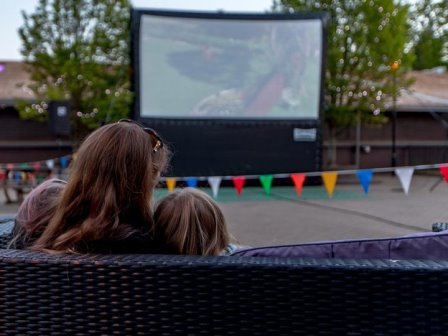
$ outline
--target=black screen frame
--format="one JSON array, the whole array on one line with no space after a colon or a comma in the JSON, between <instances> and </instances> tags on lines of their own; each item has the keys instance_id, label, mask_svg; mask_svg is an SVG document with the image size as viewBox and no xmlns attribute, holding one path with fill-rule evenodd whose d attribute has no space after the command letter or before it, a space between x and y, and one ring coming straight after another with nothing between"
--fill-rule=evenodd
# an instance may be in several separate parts
<instances>
[{"instance_id":1,"label":"black screen frame","mask_svg":"<svg viewBox=\"0 0 448 336\"><path fill-rule=\"evenodd\" d=\"M130 43L131 69L131 90L135 93L132 105L131 117L146 125L163 130L161 134L170 140L170 128L188 130L203 129L209 127L219 127L223 129L237 127L247 130L273 127L288 129L295 128L316 129L317 134L313 150L315 156L306 158L313 161L313 165L297 166L297 164L284 171L284 165L281 170L272 167L259 172L266 172L279 173L310 171L319 171L322 165L321 160L324 96L324 86L326 62L327 40L327 29L329 22L329 14L324 12L273 13L242 13L208 12L178 11L131 8L131 39ZM200 117L196 118L141 116L140 111L141 104L140 79L140 32L141 20L144 15L178 18L211 19L222 20L255 20L259 21L272 20L321 20L322 37L321 60L320 93L318 111L318 118L281 118L277 119L271 118L267 119L257 118L238 118ZM245 174L259 173L251 168L238 170L217 168L208 172L200 169L196 172L191 169L177 169L175 164L169 175L174 176L199 176Z\"/></svg>"}]
</instances>

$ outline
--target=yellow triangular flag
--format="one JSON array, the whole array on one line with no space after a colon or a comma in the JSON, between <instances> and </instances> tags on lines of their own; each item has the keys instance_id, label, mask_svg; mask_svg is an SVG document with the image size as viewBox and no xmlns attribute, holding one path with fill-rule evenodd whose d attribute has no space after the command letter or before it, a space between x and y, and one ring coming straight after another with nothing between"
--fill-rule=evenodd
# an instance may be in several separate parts
<instances>
[{"instance_id":1,"label":"yellow triangular flag","mask_svg":"<svg viewBox=\"0 0 448 336\"><path fill-rule=\"evenodd\" d=\"M175 189L176 183L176 178L170 177L172 178L167 177L169 178L166 178L166 183L168 191L171 192Z\"/></svg>"},{"instance_id":2,"label":"yellow triangular flag","mask_svg":"<svg viewBox=\"0 0 448 336\"><path fill-rule=\"evenodd\" d=\"M331 198L333 195L334 190L336 183L338 174L336 173L338 172L324 172L321 174L326 189L329 197Z\"/></svg>"}]
</instances>

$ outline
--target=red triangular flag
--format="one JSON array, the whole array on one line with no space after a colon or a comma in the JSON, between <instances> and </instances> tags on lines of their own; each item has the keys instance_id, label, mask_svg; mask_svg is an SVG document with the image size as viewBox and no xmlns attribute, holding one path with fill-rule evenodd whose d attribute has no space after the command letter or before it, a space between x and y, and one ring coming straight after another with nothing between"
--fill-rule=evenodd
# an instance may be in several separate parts
<instances>
[{"instance_id":1,"label":"red triangular flag","mask_svg":"<svg viewBox=\"0 0 448 336\"><path fill-rule=\"evenodd\" d=\"M35 171L38 171L40 168L40 162L35 162L32 164Z\"/></svg>"},{"instance_id":2,"label":"red triangular flag","mask_svg":"<svg viewBox=\"0 0 448 336\"><path fill-rule=\"evenodd\" d=\"M236 176L234 177L233 178L233 183L238 195L240 195L242 191L245 181L245 177L243 176Z\"/></svg>"},{"instance_id":3,"label":"red triangular flag","mask_svg":"<svg viewBox=\"0 0 448 336\"><path fill-rule=\"evenodd\" d=\"M299 197L301 197L302 189L305 179L306 176L303 174L293 174L292 173L291 178L294 184L296 190Z\"/></svg>"},{"instance_id":4,"label":"red triangular flag","mask_svg":"<svg viewBox=\"0 0 448 336\"><path fill-rule=\"evenodd\" d=\"M438 169L440 169L440 172L442 176L446 183L447 182L448 184L448 166L442 166Z\"/></svg>"}]
</instances>

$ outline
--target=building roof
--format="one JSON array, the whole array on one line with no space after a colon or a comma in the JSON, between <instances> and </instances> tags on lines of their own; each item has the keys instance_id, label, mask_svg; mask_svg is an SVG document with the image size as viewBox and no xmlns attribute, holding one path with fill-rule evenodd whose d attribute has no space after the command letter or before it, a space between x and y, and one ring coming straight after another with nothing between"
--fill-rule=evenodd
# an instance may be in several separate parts
<instances>
[{"instance_id":1,"label":"building roof","mask_svg":"<svg viewBox=\"0 0 448 336\"><path fill-rule=\"evenodd\" d=\"M27 87L31 82L29 74L26 71L26 64L22 62L0 62L0 103L4 105L13 105L15 100L33 100L35 97L32 91Z\"/></svg>"},{"instance_id":2,"label":"building roof","mask_svg":"<svg viewBox=\"0 0 448 336\"><path fill-rule=\"evenodd\" d=\"M410 88L401 91L401 94L397 101L397 110L410 112L415 111L426 112L424 111L443 112L448 112L448 72L438 70L412 71L409 75L409 77L414 79L414 82Z\"/></svg>"}]
</instances>

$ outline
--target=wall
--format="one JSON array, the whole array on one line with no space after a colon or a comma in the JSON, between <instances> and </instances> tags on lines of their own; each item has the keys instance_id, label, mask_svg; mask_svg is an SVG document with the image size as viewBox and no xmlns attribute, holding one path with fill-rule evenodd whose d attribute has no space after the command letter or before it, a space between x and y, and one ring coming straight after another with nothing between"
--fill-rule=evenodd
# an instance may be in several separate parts
<instances>
[{"instance_id":1,"label":"wall","mask_svg":"<svg viewBox=\"0 0 448 336\"><path fill-rule=\"evenodd\" d=\"M448 130L441 121L437 120L427 112L397 112L396 135L397 166L416 165L448 162ZM392 135L391 114L386 114L390 118L388 123L383 125L364 125L361 129L361 143L360 168L390 167L392 154ZM354 126L341 133L337 140L337 167L355 167L356 130ZM328 168L328 140L326 137L327 132L325 130L324 137L327 141L324 142L323 157L324 168ZM445 118L443 113L439 115Z\"/></svg>"},{"instance_id":2,"label":"wall","mask_svg":"<svg viewBox=\"0 0 448 336\"><path fill-rule=\"evenodd\" d=\"M38 161L58 157L72 153L72 145L68 138L57 137L51 134L46 123L42 123L34 121L20 120L18 112L13 107L2 107L0 110L0 163L8 163Z\"/></svg>"}]
</instances>

